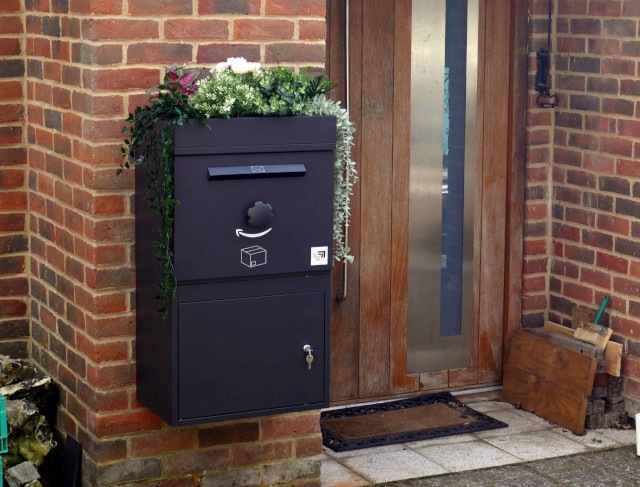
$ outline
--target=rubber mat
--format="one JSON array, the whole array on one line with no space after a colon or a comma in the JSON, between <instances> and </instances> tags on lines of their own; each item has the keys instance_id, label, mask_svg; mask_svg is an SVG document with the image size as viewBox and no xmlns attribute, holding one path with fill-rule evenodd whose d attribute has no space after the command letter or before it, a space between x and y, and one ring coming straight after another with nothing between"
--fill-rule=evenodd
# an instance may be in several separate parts
<instances>
[{"instance_id":1,"label":"rubber mat","mask_svg":"<svg viewBox=\"0 0 640 487\"><path fill-rule=\"evenodd\" d=\"M449 393L437 393L371 405L347 407L323 412L321 416L321 426L324 445L335 451L345 451L397 443L409 442L507 427L507 425L465 405Z\"/></svg>"}]
</instances>

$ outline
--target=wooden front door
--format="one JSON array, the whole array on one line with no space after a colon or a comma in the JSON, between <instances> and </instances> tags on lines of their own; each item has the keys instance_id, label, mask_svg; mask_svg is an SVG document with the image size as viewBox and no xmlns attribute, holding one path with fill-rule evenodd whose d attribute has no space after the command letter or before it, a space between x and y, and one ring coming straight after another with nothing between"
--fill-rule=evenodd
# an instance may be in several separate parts
<instances>
[{"instance_id":1,"label":"wooden front door","mask_svg":"<svg viewBox=\"0 0 640 487\"><path fill-rule=\"evenodd\" d=\"M334 96L346 104L348 79L348 100L351 117L357 128L354 155L360 175L352 202L352 222L349 232L349 242L356 262L349 264L345 300L335 299L332 310L331 395L333 404L424 392L497 384L501 379L503 347L510 330L518 327L522 245L523 120L515 115L524 111L526 84L526 50L526 8L521 0L480 0L478 10L477 100L475 181L471 193L475 206L473 222L473 289L471 299L469 366L407 374L407 345L409 229L412 0L349 0L347 16L345 0L328 0L328 75L340 84ZM344 274L342 265L336 265L333 274L333 294L343 295Z\"/></svg>"}]
</instances>

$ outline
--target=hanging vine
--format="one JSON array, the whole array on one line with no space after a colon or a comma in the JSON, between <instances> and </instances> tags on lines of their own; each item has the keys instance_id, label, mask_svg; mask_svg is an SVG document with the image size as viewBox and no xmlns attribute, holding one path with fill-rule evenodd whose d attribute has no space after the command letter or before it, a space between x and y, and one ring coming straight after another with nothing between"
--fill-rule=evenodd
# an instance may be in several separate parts
<instances>
[{"instance_id":1,"label":"hanging vine","mask_svg":"<svg viewBox=\"0 0 640 487\"><path fill-rule=\"evenodd\" d=\"M334 258L339 261L353 262L353 258L350 254L350 248L346 245L345 230L350 220L350 197L353 193L353 187L358 178L355 163L351 158L351 152L353 144L353 136L355 129L349 118L347 110L340 107L340 103L329 100L322 95L315 97L312 106L312 113L317 115L330 116L336 116L336 144L334 170L334 225L333 229L334 249Z\"/></svg>"},{"instance_id":2,"label":"hanging vine","mask_svg":"<svg viewBox=\"0 0 640 487\"><path fill-rule=\"evenodd\" d=\"M145 201L149 204L151 210L156 211L160 217L160 222L153 245L161 278L158 284L158 297L162 305L158 310L166 321L168 317L169 302L177 286L173 264L173 256L171 245L173 230L173 210L179 203L174 194L173 167L174 127L195 119L204 124L205 116L190 106L188 102L190 84L183 86L185 76L174 77L176 69L165 74L164 83L153 89L149 105L138 108L126 119L127 126L122 129L122 133L128 133L129 137L124 140L125 147L121 149L124 155L124 161L118 170L117 175L130 166L130 162L144 167L147 180ZM197 71L192 71L186 75L194 74L192 81L197 77Z\"/></svg>"}]
</instances>

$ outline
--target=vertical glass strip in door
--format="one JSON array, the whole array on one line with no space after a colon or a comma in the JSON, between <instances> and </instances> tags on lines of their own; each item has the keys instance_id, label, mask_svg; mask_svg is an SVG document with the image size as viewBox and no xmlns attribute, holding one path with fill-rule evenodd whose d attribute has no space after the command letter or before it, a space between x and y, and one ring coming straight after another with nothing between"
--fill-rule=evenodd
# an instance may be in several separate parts
<instances>
[{"instance_id":1,"label":"vertical glass strip in door","mask_svg":"<svg viewBox=\"0 0 640 487\"><path fill-rule=\"evenodd\" d=\"M468 367L471 363L474 204L477 77L478 0L414 0L412 7L411 72L411 146L410 171L407 365L409 374Z\"/></svg>"}]
</instances>

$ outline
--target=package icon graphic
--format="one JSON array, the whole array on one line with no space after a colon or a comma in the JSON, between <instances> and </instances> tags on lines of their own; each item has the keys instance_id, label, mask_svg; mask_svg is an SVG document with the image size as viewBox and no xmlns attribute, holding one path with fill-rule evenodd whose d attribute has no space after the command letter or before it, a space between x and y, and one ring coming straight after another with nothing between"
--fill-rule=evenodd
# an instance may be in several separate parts
<instances>
[{"instance_id":1,"label":"package icon graphic","mask_svg":"<svg viewBox=\"0 0 640 487\"><path fill-rule=\"evenodd\" d=\"M251 268L266 264L267 262L267 251L263 248L257 245L241 249L241 263L246 266Z\"/></svg>"}]
</instances>

